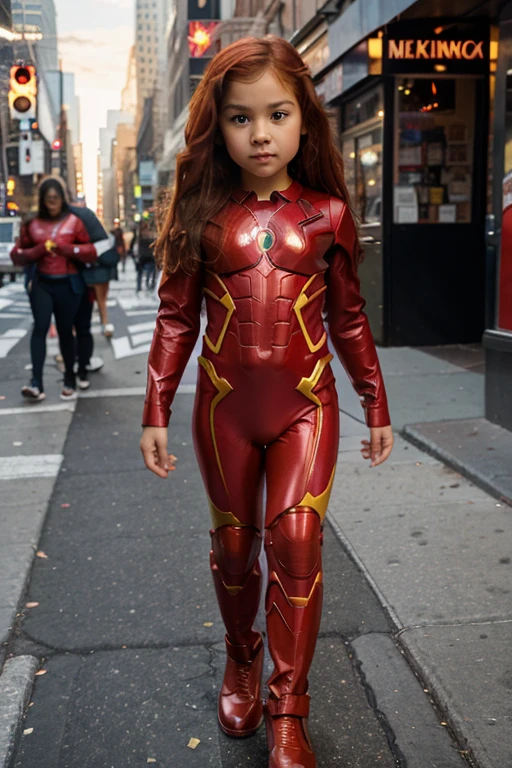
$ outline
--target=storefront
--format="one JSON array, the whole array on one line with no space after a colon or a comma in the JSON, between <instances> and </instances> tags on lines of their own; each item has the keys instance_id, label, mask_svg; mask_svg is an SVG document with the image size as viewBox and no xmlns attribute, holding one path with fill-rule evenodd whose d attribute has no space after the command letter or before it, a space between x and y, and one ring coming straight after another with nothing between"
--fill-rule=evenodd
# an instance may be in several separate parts
<instances>
[{"instance_id":1,"label":"storefront","mask_svg":"<svg viewBox=\"0 0 512 768\"><path fill-rule=\"evenodd\" d=\"M496 86L493 153L492 158L494 186L493 235L490 239L490 252L495 255L495 267L489 276L494 289L490 309L489 326L482 337L486 355L486 418L512 431L512 2L502 9L499 21L499 51L496 78Z\"/></svg>"},{"instance_id":2,"label":"storefront","mask_svg":"<svg viewBox=\"0 0 512 768\"><path fill-rule=\"evenodd\" d=\"M486 276L485 220L488 195L489 92L491 55L489 19L467 24L458 20L432 19L391 24L357 45L330 69L317 85L317 90L338 114L347 182L360 223L365 255L360 274L372 330L379 343L389 345L431 345L480 341L485 327Z\"/></svg>"}]
</instances>

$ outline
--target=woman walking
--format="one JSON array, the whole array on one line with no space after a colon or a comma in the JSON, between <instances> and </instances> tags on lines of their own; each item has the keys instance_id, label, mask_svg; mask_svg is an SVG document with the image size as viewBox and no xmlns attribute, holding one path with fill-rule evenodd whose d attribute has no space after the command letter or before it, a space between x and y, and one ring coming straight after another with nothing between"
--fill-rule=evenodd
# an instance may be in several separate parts
<instances>
[{"instance_id":1,"label":"woman walking","mask_svg":"<svg viewBox=\"0 0 512 768\"><path fill-rule=\"evenodd\" d=\"M85 287L80 268L81 264L96 262L97 252L82 221L71 212L62 186L56 178L49 178L40 185L38 211L36 215L23 224L19 239L11 253L14 264L30 267L29 293L34 323L30 346L32 365L32 378L30 383L22 388L21 393L28 400L39 401L45 398L43 368L46 355L46 337L54 314L65 369L64 382L60 397L64 400L76 399L76 380L74 371L75 349L73 326Z\"/></svg>"}]
</instances>

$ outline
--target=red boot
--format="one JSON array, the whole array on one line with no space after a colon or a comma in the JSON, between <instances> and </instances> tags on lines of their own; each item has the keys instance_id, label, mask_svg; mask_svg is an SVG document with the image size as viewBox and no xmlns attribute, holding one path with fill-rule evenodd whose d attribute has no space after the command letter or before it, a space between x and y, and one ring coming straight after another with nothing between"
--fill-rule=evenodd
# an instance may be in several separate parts
<instances>
[{"instance_id":1,"label":"red boot","mask_svg":"<svg viewBox=\"0 0 512 768\"><path fill-rule=\"evenodd\" d=\"M261 585L261 575L258 559L261 543L261 535L255 528L248 526L243 527L226 525L212 531L211 567L220 609L227 631L226 637L227 663L218 705L218 717L221 728L228 736L239 737L249 736L257 730L263 719L263 705L261 699L261 677L263 662L263 648L261 635L252 629L259 605Z\"/></svg>"},{"instance_id":2,"label":"red boot","mask_svg":"<svg viewBox=\"0 0 512 768\"><path fill-rule=\"evenodd\" d=\"M307 724L309 709L308 682L307 677L313 656L321 618L322 597L321 548L321 521L315 510L307 507L294 507L284 513L267 529L265 543L269 568L269 582L266 599L267 625L269 648L274 664L274 671L269 681L270 694L266 711L270 757L269 768L316 768L316 759L309 739Z\"/></svg>"},{"instance_id":3,"label":"red boot","mask_svg":"<svg viewBox=\"0 0 512 768\"><path fill-rule=\"evenodd\" d=\"M310 741L307 726L307 719L309 712L309 695L293 697L294 701L286 701L287 697L281 699L269 698L266 708L266 716L267 738L270 755L269 768L317 768L316 759ZM285 709L287 714L279 715L280 708Z\"/></svg>"},{"instance_id":4,"label":"red boot","mask_svg":"<svg viewBox=\"0 0 512 768\"><path fill-rule=\"evenodd\" d=\"M245 737L254 734L261 724L263 717L263 706L261 698L261 678L264 654L261 636L254 647L232 645L226 635L227 664L218 704L218 717L221 728L228 735L232 737Z\"/></svg>"}]
</instances>

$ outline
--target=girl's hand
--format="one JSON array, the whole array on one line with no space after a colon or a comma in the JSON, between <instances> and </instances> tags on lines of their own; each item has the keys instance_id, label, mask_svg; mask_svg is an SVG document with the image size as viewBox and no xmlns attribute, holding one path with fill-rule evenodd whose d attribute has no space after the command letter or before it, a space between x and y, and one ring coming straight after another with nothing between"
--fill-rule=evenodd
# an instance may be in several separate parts
<instances>
[{"instance_id":1,"label":"girl's hand","mask_svg":"<svg viewBox=\"0 0 512 768\"><path fill-rule=\"evenodd\" d=\"M140 447L146 467L160 477L167 478L169 472L175 469L174 465L176 458L168 453L168 432L166 427L153 427L144 427L142 437L140 443Z\"/></svg>"},{"instance_id":2,"label":"girl's hand","mask_svg":"<svg viewBox=\"0 0 512 768\"><path fill-rule=\"evenodd\" d=\"M381 464L388 458L392 451L394 440L391 426L377 427L370 428L370 440L361 440L363 446L361 452L364 459L371 459L371 467Z\"/></svg>"}]
</instances>

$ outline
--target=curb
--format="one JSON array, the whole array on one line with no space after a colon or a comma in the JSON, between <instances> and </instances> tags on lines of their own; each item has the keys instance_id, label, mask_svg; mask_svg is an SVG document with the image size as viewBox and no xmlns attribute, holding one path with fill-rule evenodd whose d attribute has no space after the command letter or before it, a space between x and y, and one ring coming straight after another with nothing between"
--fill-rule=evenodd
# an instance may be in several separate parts
<instances>
[{"instance_id":1,"label":"curb","mask_svg":"<svg viewBox=\"0 0 512 768\"><path fill-rule=\"evenodd\" d=\"M20 738L25 710L29 702L34 682L35 673L39 666L39 660L32 656L19 656L6 661L0 678L0 768L10 768L11 762Z\"/></svg>"},{"instance_id":2,"label":"curb","mask_svg":"<svg viewBox=\"0 0 512 768\"><path fill-rule=\"evenodd\" d=\"M399 432L406 440L427 453L438 459L455 470L478 486L487 493L510 506L512 506L512 499L499 489L499 484L490 481L488 477L477 470L465 464L452 454L439 447L435 442L425 437L413 427L406 425Z\"/></svg>"}]
</instances>

